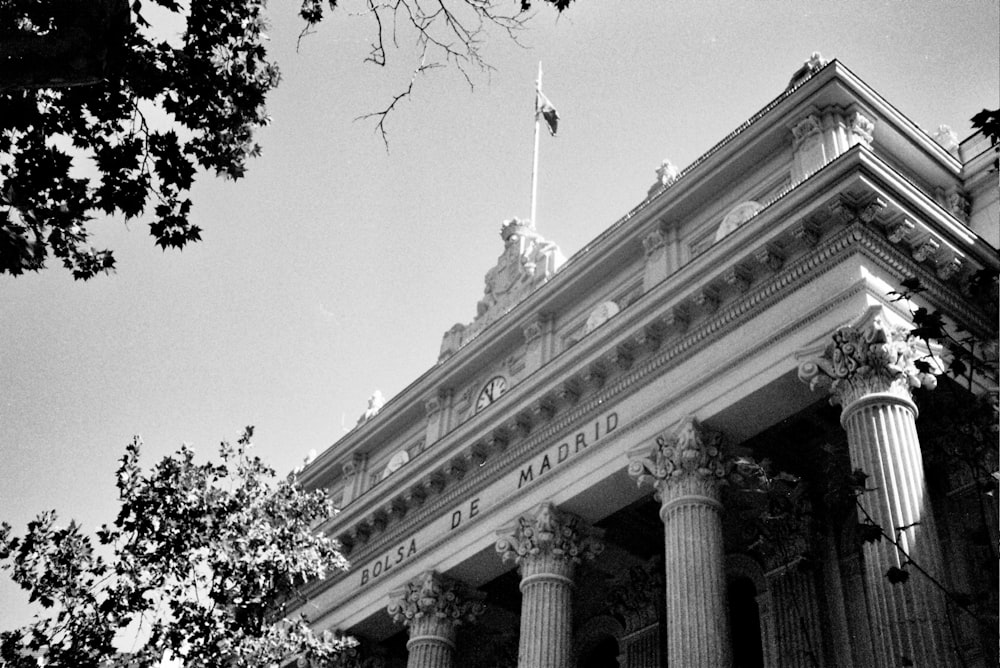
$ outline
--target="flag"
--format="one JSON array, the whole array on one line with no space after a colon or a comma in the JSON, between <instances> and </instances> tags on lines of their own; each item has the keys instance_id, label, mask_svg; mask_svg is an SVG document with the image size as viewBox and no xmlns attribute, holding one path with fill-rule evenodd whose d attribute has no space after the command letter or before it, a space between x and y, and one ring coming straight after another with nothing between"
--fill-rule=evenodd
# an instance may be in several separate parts
<instances>
[{"instance_id":1,"label":"flag","mask_svg":"<svg viewBox=\"0 0 1000 668\"><path fill-rule=\"evenodd\" d=\"M545 95L538 89L536 102L537 108L536 114L541 116L545 121L552 136L556 136L559 117L558 112Z\"/></svg>"}]
</instances>

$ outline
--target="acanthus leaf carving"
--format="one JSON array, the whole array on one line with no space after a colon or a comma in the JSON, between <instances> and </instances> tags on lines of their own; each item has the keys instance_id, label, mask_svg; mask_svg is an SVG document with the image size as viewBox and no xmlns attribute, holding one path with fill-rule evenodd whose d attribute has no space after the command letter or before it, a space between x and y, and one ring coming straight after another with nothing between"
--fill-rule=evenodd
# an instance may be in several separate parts
<instances>
[{"instance_id":1,"label":"acanthus leaf carving","mask_svg":"<svg viewBox=\"0 0 1000 668\"><path fill-rule=\"evenodd\" d=\"M505 561L512 560L519 564L524 560L541 555L576 564L593 559L603 551L603 544L599 539L599 533L577 516L560 510L552 503L546 501L530 512L517 518L514 524L498 532L500 536L495 546L497 551Z\"/></svg>"},{"instance_id":2,"label":"acanthus leaf carving","mask_svg":"<svg viewBox=\"0 0 1000 668\"><path fill-rule=\"evenodd\" d=\"M890 393L908 398L912 389L923 386L931 390L936 384L936 378L933 374L921 371L913 364L922 356L907 335L905 328L888 328L879 316L873 316L865 325L840 327L833 335L833 339L820 357L801 363L798 372L799 378L810 385L811 390L828 389L831 393L831 403L847 407L857 400L874 393Z\"/></svg>"},{"instance_id":3,"label":"acanthus leaf carving","mask_svg":"<svg viewBox=\"0 0 1000 668\"><path fill-rule=\"evenodd\" d=\"M426 571L408 582L401 588L391 593L387 612L394 621L408 627L416 625L423 619L449 623L455 626L473 622L486 610L483 601L484 595L455 580L434 571Z\"/></svg>"},{"instance_id":4,"label":"acanthus leaf carving","mask_svg":"<svg viewBox=\"0 0 1000 668\"><path fill-rule=\"evenodd\" d=\"M732 462L722 453L722 434L704 427L694 417L687 417L672 435L658 435L652 447L631 453L628 474L636 479L638 485L651 484L656 491L656 498L665 503L673 497L676 490L686 493L697 493L714 498L719 485L723 484Z\"/></svg>"}]
</instances>

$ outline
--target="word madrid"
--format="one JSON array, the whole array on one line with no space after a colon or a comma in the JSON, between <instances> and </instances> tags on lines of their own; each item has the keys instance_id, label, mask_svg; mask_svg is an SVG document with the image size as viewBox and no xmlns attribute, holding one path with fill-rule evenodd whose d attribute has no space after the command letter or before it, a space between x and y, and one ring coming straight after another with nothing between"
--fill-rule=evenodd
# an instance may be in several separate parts
<instances>
[{"instance_id":1,"label":"word madrid","mask_svg":"<svg viewBox=\"0 0 1000 668\"><path fill-rule=\"evenodd\" d=\"M521 489L523 485L532 482L536 475L540 477L557 465L562 463L568 459L570 455L579 452L614 431L618 426L619 421L617 412L611 412L605 416L603 420L599 419L589 426L575 433L572 438L567 439L558 445L554 453L548 452L538 461L533 462L520 470L517 488ZM537 470L533 467L537 462L539 465Z\"/></svg>"}]
</instances>

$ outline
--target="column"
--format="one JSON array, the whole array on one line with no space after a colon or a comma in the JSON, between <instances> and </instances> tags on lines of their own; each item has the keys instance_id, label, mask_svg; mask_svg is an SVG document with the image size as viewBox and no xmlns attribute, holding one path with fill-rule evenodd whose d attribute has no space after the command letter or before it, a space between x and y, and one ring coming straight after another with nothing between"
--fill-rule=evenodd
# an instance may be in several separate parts
<instances>
[{"instance_id":1,"label":"column","mask_svg":"<svg viewBox=\"0 0 1000 668\"><path fill-rule=\"evenodd\" d=\"M904 331L890 328L883 323L880 309L871 309L859 325L839 328L820 358L800 365L799 376L813 388L829 388L832 403L842 405L841 423L847 432L851 467L867 473L866 490L859 498L859 520L865 522L868 516L890 536L895 536L902 551L886 539L863 543L864 583L878 667L907 665L928 666L953 665L957 659L949 648L943 593L935 584L907 562L907 558L938 579L943 578L939 542L926 489L922 458L915 425L917 409L909 393L921 384L933 388L934 376L918 371L913 362L920 357ZM910 575L906 581L893 583L887 576L891 569L899 569Z\"/></svg>"},{"instance_id":2,"label":"column","mask_svg":"<svg viewBox=\"0 0 1000 668\"><path fill-rule=\"evenodd\" d=\"M660 651L661 643L659 613L663 607L663 567L657 558L640 567L633 567L613 581L608 594L608 606L613 613L624 621L624 632L620 646L621 653L620 664L623 668L657 668L661 665Z\"/></svg>"},{"instance_id":3,"label":"column","mask_svg":"<svg viewBox=\"0 0 1000 668\"><path fill-rule=\"evenodd\" d=\"M721 434L702 428L694 418L686 418L673 436L658 436L653 448L632 453L628 471L641 484L649 481L656 490L656 498L661 502L660 517L664 524L665 549L666 609L668 665L672 668L723 668L731 665L731 651L725 595L725 579L719 483L727 471L721 453Z\"/></svg>"},{"instance_id":4,"label":"column","mask_svg":"<svg viewBox=\"0 0 1000 668\"><path fill-rule=\"evenodd\" d=\"M408 627L409 631L407 668L449 668L453 667L456 630L460 624L472 622L484 611L483 595L462 585L457 581L433 571L427 571L392 593L387 610L394 621Z\"/></svg>"},{"instance_id":5,"label":"column","mask_svg":"<svg viewBox=\"0 0 1000 668\"><path fill-rule=\"evenodd\" d=\"M576 566L585 559L592 559L603 550L598 533L577 516L561 511L546 501L530 512L520 517L510 526L500 532L496 548L505 560L512 559L518 564L521 575L520 589L522 594L518 664L519 668L569 668L571 659L572 621L571 594Z\"/></svg>"}]
</instances>

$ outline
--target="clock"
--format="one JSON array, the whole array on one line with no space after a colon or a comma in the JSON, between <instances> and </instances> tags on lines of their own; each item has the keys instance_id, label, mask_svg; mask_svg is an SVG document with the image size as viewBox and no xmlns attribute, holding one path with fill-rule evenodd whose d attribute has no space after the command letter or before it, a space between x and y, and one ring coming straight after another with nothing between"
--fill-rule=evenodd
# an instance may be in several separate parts
<instances>
[{"instance_id":1,"label":"clock","mask_svg":"<svg viewBox=\"0 0 1000 668\"><path fill-rule=\"evenodd\" d=\"M507 388L507 383L504 377L500 376L496 376L487 382L478 396L476 404L476 410L477 412L492 404L504 394Z\"/></svg>"}]
</instances>

